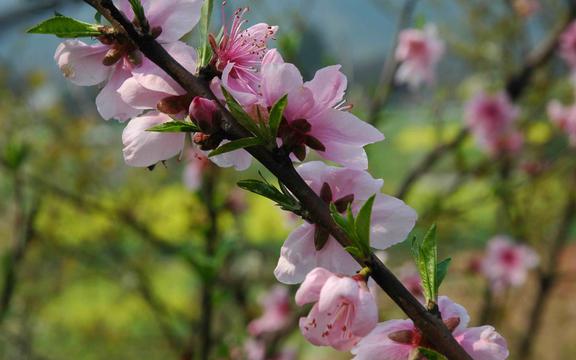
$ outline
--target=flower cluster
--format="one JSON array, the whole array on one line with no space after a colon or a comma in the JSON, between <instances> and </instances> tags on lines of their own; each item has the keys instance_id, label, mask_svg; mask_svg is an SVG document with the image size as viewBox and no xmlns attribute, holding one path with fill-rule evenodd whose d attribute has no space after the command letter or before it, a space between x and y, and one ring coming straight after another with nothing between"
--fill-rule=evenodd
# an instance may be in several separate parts
<instances>
[{"instance_id":1,"label":"flower cluster","mask_svg":"<svg viewBox=\"0 0 576 360\"><path fill-rule=\"evenodd\" d=\"M384 139L382 132L349 112L352 106L346 102L347 79L337 64L317 71L311 80L305 81L296 65L285 62L277 50L267 48L279 28L262 23L244 29L246 9L238 9L220 39L209 35L212 56L201 70L195 49L180 41L183 35L191 31L200 17L201 0L179 0L163 1L141 0L151 34L183 68L196 75L211 70L210 87L216 97L212 99L191 95L157 65L143 56L126 34L109 26L100 26L99 44L91 45L75 40L65 42L58 47L55 58L64 75L79 86L105 84L95 102L102 117L128 121L122 136L124 159L129 166L149 167L180 154L185 154L187 163L184 179L190 189L197 189L209 160L219 166L242 170L251 166L250 154L240 147L216 156L208 156L207 152L219 149L229 141L222 113L224 107L242 114L243 125L250 128L271 130L273 121L277 125L266 145L271 151L288 156L295 162L304 162L311 152L342 167L331 166L319 161L306 162L297 167L297 171L304 181L333 212L355 218L368 200L373 205L365 229L368 234L365 248L382 250L405 240L417 221L416 212L399 199L381 193L383 182L367 173L368 161L364 146ZM274 274L279 281L288 284L302 283L296 295L296 304L314 303L309 315L300 319L300 329L310 343L353 352L358 359L406 359L420 346L431 347L411 321L394 320L379 324L376 301L367 284L367 274L325 228L307 219L284 242ZM434 70L444 51L444 46L432 26L422 30L410 29L401 33L395 57L401 63L396 79L413 87L434 82ZM518 147L517 135L512 126L518 112L503 95L493 97L482 95L471 103L468 113L470 125L491 152L512 151ZM503 359L507 356L506 343L491 327L467 328L468 316L463 308L441 297L438 305L445 323L465 349L476 359ZM250 323L248 330L253 337L246 345L251 358L265 358L260 338L268 333L280 331L290 323L290 304L286 288L276 288L263 302L265 314ZM187 142L188 132L151 132L150 128L171 125L174 121L188 126L193 135ZM115 0L116 4L135 25L141 25L128 0ZM412 290L422 296L422 290L414 283L419 281L411 274ZM285 105L275 119L275 107L284 101Z\"/></svg>"},{"instance_id":2,"label":"flower cluster","mask_svg":"<svg viewBox=\"0 0 576 360\"><path fill-rule=\"evenodd\" d=\"M465 110L465 115L466 121L474 136L478 145L485 151L492 156L496 156L504 154L512 154L520 150L523 143L523 137L516 127L516 121L519 115L519 109L513 105L505 93L500 93L492 95L480 92L467 103Z\"/></svg>"}]
</instances>

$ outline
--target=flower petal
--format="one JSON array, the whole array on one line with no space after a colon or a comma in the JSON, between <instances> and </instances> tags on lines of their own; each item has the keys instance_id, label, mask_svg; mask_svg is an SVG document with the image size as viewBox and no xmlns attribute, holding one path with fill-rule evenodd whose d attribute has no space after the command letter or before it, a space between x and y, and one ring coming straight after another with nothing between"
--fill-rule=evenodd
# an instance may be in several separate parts
<instances>
[{"instance_id":1,"label":"flower petal","mask_svg":"<svg viewBox=\"0 0 576 360\"><path fill-rule=\"evenodd\" d=\"M169 1L147 0L143 0L142 3L145 9L146 15L151 27L161 26L162 32L157 39L160 43L170 43L181 39L186 34L190 32L198 22L200 18L203 0L173 0Z\"/></svg>"},{"instance_id":2,"label":"flower petal","mask_svg":"<svg viewBox=\"0 0 576 360\"><path fill-rule=\"evenodd\" d=\"M141 113L141 110L135 108L124 102L118 91L124 81L128 79L131 75L129 71L123 69L119 63L115 68L108 82L98 95L96 99L96 105L99 112L102 117L107 120L114 118L121 121L127 120Z\"/></svg>"},{"instance_id":3,"label":"flower petal","mask_svg":"<svg viewBox=\"0 0 576 360\"><path fill-rule=\"evenodd\" d=\"M104 66L102 62L106 53L110 48L104 45L88 45L81 41L77 40L67 40L59 45L55 53L54 57L60 69L65 77L75 84L81 86L90 86L99 84L106 80L111 71L111 67Z\"/></svg>"},{"instance_id":4,"label":"flower petal","mask_svg":"<svg viewBox=\"0 0 576 360\"><path fill-rule=\"evenodd\" d=\"M262 80L261 85L261 90L265 103L264 105L269 107L273 105L283 96L290 93L295 90L303 86L303 79L298 69L293 64L287 63L280 64L276 63L274 64L267 64L262 66L261 71Z\"/></svg>"},{"instance_id":5,"label":"flower petal","mask_svg":"<svg viewBox=\"0 0 576 360\"><path fill-rule=\"evenodd\" d=\"M305 304L313 302L317 302L320 297L321 290L328 279L335 275L331 272L321 267L317 267L308 273L299 288L295 295L295 300L297 305L301 306Z\"/></svg>"},{"instance_id":6,"label":"flower petal","mask_svg":"<svg viewBox=\"0 0 576 360\"><path fill-rule=\"evenodd\" d=\"M302 282L307 274L316 266L316 262L313 236L314 238L314 225L308 224L303 224L292 232L285 241L281 249L281 254L276 267L274 273L278 281L287 284L294 284Z\"/></svg>"},{"instance_id":7,"label":"flower petal","mask_svg":"<svg viewBox=\"0 0 576 360\"><path fill-rule=\"evenodd\" d=\"M393 197L381 194L377 194L372 212L371 231L371 246L382 250L400 242L404 241L414 226L417 219L417 214L412 208L408 206L402 201Z\"/></svg>"},{"instance_id":8,"label":"flower petal","mask_svg":"<svg viewBox=\"0 0 576 360\"><path fill-rule=\"evenodd\" d=\"M359 290L358 282L350 277L331 276L333 277L328 278L321 290L318 305L319 310L323 312L345 301L355 304L358 300Z\"/></svg>"}]
</instances>

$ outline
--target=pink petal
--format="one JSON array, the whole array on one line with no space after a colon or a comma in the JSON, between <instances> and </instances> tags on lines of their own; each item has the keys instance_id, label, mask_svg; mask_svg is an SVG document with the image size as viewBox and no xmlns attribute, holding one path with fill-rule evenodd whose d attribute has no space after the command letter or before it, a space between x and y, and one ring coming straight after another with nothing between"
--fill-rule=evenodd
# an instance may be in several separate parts
<instances>
[{"instance_id":1,"label":"pink petal","mask_svg":"<svg viewBox=\"0 0 576 360\"><path fill-rule=\"evenodd\" d=\"M363 337L369 334L377 324L378 320L378 307L375 298L365 283L361 287L359 292L355 310L355 316L351 326L351 332L360 337Z\"/></svg>"},{"instance_id":2,"label":"pink petal","mask_svg":"<svg viewBox=\"0 0 576 360\"><path fill-rule=\"evenodd\" d=\"M126 79L127 80L131 76L130 72L122 68L121 64L117 64L108 82L98 95L96 99L96 105L99 112L102 117L107 120L114 118L121 121L127 120L141 113L141 110L135 108L124 102L118 90Z\"/></svg>"},{"instance_id":3,"label":"pink petal","mask_svg":"<svg viewBox=\"0 0 576 360\"><path fill-rule=\"evenodd\" d=\"M446 320L455 317L459 317L460 321L458 325L454 330L455 331L460 330L466 328L470 320L469 316L466 309L462 306L454 302L446 296L438 296L438 304L442 319Z\"/></svg>"},{"instance_id":4,"label":"pink petal","mask_svg":"<svg viewBox=\"0 0 576 360\"><path fill-rule=\"evenodd\" d=\"M355 355L354 360L408 360L411 352L415 347L411 345L396 342L390 339L388 335L395 332L406 330L413 331L415 328L411 320L392 320L380 323L351 350L352 354Z\"/></svg>"},{"instance_id":5,"label":"pink petal","mask_svg":"<svg viewBox=\"0 0 576 360\"><path fill-rule=\"evenodd\" d=\"M313 240L314 234L314 226L310 224L303 224L292 232L285 241L281 249L281 253L276 267L274 273L278 281L287 284L294 284L302 282L307 274L316 266L315 252Z\"/></svg>"},{"instance_id":6,"label":"pink petal","mask_svg":"<svg viewBox=\"0 0 576 360\"><path fill-rule=\"evenodd\" d=\"M318 70L312 80L305 83L304 86L312 91L315 99L317 110L322 111L328 108L333 108L343 100L347 84L346 76L340 71L341 65L334 65Z\"/></svg>"},{"instance_id":7,"label":"pink petal","mask_svg":"<svg viewBox=\"0 0 576 360\"><path fill-rule=\"evenodd\" d=\"M118 88L118 92L125 103L136 109L155 109L158 102L167 97L169 95L165 92L160 92L147 89L139 83L137 79L132 77L124 81L122 85Z\"/></svg>"},{"instance_id":8,"label":"pink petal","mask_svg":"<svg viewBox=\"0 0 576 360\"><path fill-rule=\"evenodd\" d=\"M402 201L396 198L382 194L378 194L375 200L372 212L371 231L371 246L377 249L385 249L400 242L404 241L414 226L417 218L417 213Z\"/></svg>"},{"instance_id":9,"label":"pink petal","mask_svg":"<svg viewBox=\"0 0 576 360\"><path fill-rule=\"evenodd\" d=\"M491 326L482 326L469 328L454 334L456 339L471 357L475 360L503 360L508 358L509 354L507 343L505 339Z\"/></svg>"},{"instance_id":10,"label":"pink petal","mask_svg":"<svg viewBox=\"0 0 576 360\"><path fill-rule=\"evenodd\" d=\"M360 266L352 257L331 235L323 248L319 251L314 250L315 253L316 265L327 269L336 273L347 275L353 275L362 268Z\"/></svg>"},{"instance_id":11,"label":"pink petal","mask_svg":"<svg viewBox=\"0 0 576 360\"><path fill-rule=\"evenodd\" d=\"M261 89L266 106L272 106L284 95L288 94L295 90L303 86L303 79L298 69L293 64L285 63L283 64L271 64L263 65L261 69L261 74L262 78Z\"/></svg>"},{"instance_id":12,"label":"pink petal","mask_svg":"<svg viewBox=\"0 0 576 360\"><path fill-rule=\"evenodd\" d=\"M269 64L280 64L284 63L284 60L281 55L277 49L270 49L265 55L262 60L262 65Z\"/></svg>"},{"instance_id":13,"label":"pink petal","mask_svg":"<svg viewBox=\"0 0 576 360\"><path fill-rule=\"evenodd\" d=\"M359 287L356 280L346 276L345 277L333 276L328 278L321 291L318 303L318 309L323 312L345 301L355 304L358 300Z\"/></svg>"},{"instance_id":14,"label":"pink petal","mask_svg":"<svg viewBox=\"0 0 576 360\"><path fill-rule=\"evenodd\" d=\"M123 152L125 161L129 166L144 167L154 165L160 161L168 159L177 155L183 150L185 139L185 134L181 133L167 133L151 132L146 130L152 127L165 122L171 121L170 117L163 114L155 113L152 113L132 119L123 131L122 139L124 146Z\"/></svg>"},{"instance_id":15,"label":"pink petal","mask_svg":"<svg viewBox=\"0 0 576 360\"><path fill-rule=\"evenodd\" d=\"M308 273L297 291L295 296L295 300L297 305L301 306L305 304L313 302L317 302L320 297L321 290L328 279L334 276L333 273L323 268L317 267Z\"/></svg>"},{"instance_id":16,"label":"pink petal","mask_svg":"<svg viewBox=\"0 0 576 360\"><path fill-rule=\"evenodd\" d=\"M203 0L173 0L169 1L145 0L142 3L145 9L146 15L152 27L159 26L163 29L157 40L163 43L171 43L181 39L186 34L190 32L198 22L200 18Z\"/></svg>"},{"instance_id":17,"label":"pink petal","mask_svg":"<svg viewBox=\"0 0 576 360\"><path fill-rule=\"evenodd\" d=\"M110 73L112 68L101 64L109 47L104 45L88 45L81 41L77 40L66 40L58 46L54 56L57 63L64 76L75 84L81 86L90 86L99 84L106 80Z\"/></svg>"},{"instance_id":18,"label":"pink petal","mask_svg":"<svg viewBox=\"0 0 576 360\"><path fill-rule=\"evenodd\" d=\"M240 149L208 158L215 164L220 167L226 168L231 167L238 171L243 171L249 168L251 164L252 158L250 154L244 149ZM226 139L222 144L227 143Z\"/></svg>"}]
</instances>

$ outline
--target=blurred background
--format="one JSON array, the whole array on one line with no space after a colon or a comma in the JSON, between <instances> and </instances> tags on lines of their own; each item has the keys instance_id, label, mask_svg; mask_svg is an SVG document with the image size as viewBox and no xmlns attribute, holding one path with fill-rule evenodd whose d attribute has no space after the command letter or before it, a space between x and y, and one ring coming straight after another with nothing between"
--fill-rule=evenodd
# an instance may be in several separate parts
<instances>
[{"instance_id":1,"label":"blurred background","mask_svg":"<svg viewBox=\"0 0 576 360\"><path fill-rule=\"evenodd\" d=\"M202 187L191 191L183 180L188 161L173 159L151 170L127 167L122 160L121 123L99 119L93 100L99 89L74 86L63 78L52 57L60 39L48 36L24 34L26 29L57 12L90 22L95 18L93 9L77 0L0 0L0 359L251 359L250 349L265 346L269 360L281 353L299 359L348 359L351 355L308 345L297 329L297 320L302 311L290 300L287 305L290 320L282 330L253 337L247 330L248 324L263 313L262 299L277 283L273 275L281 244L299 221L280 211L271 202L234 188L238 180L259 177L257 164L244 172L208 167ZM440 253L453 259L451 270L441 292L469 309L473 324L492 323L508 340L513 359L565 359L576 355L576 248L572 240L574 209L570 209L576 158L567 138L549 122L545 107L551 99L573 102L568 68L553 51L532 73L516 102L521 109L520 124L526 141L522 151L504 162L486 155L469 136L461 134L464 124L464 104L480 89L496 91L510 86L510 80L524 68L533 50L541 48L565 21L568 11L564 0L540 0L541 7L533 13L522 12L516 1L452 0L317 0L313 1L229 0L225 7L215 6L213 32L217 32L222 10L228 18L235 8L249 5L248 24L264 22L281 26L272 47L279 47L286 60L298 65L307 80L322 66L339 63L348 77L347 99L358 116L377 125L386 135L386 141L367 147L372 175L385 179L385 193L401 197L420 214L414 234L419 236L433 223L438 223ZM434 22L448 49L438 68L436 85L414 91L392 84L389 71L396 66L390 61L399 27L419 27ZM535 249L541 260L523 285L494 293L474 266L485 252L486 242L501 233ZM387 250L387 265L407 279L411 275L408 243ZM381 319L405 318L380 289ZM190 44L198 44L198 35L189 35Z\"/></svg>"}]
</instances>

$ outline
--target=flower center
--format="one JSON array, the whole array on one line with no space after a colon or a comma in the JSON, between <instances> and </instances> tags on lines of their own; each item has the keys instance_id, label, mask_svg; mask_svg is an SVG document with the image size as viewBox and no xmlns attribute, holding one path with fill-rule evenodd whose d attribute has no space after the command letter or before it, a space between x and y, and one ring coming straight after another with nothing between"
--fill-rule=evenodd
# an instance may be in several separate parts
<instances>
[{"instance_id":1,"label":"flower center","mask_svg":"<svg viewBox=\"0 0 576 360\"><path fill-rule=\"evenodd\" d=\"M324 145L315 137L309 134L312 127L310 123L305 119L297 119L290 122L283 118L280 124L278 134L282 141L284 147L289 153L293 153L302 162L306 156L306 146L318 151L325 151L326 149Z\"/></svg>"},{"instance_id":2,"label":"flower center","mask_svg":"<svg viewBox=\"0 0 576 360\"><path fill-rule=\"evenodd\" d=\"M323 183L320 193L320 198L327 204L333 204L340 213L344 213L348 208L354 200L354 194L350 194L343 196L337 200L333 201L333 194L330 185L327 183ZM330 235L328 231L324 228L318 225L315 225L314 238L314 243L316 251L320 251L324 247L328 240Z\"/></svg>"}]
</instances>

